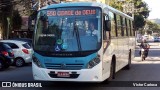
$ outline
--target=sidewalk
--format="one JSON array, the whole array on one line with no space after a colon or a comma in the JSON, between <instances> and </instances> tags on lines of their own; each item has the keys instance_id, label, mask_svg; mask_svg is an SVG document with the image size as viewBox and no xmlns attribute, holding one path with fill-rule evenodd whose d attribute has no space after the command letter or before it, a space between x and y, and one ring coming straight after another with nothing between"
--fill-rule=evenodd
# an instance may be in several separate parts
<instances>
[{"instance_id":1,"label":"sidewalk","mask_svg":"<svg viewBox=\"0 0 160 90\"><path fill-rule=\"evenodd\" d=\"M135 57L133 61L132 59L132 64L160 64L160 57L147 57L146 60L142 61L140 57Z\"/></svg>"},{"instance_id":2,"label":"sidewalk","mask_svg":"<svg viewBox=\"0 0 160 90\"><path fill-rule=\"evenodd\" d=\"M153 61L160 61L160 57L148 57L147 56L146 61L152 60ZM136 57L132 60L135 61L141 61L141 57Z\"/></svg>"}]
</instances>

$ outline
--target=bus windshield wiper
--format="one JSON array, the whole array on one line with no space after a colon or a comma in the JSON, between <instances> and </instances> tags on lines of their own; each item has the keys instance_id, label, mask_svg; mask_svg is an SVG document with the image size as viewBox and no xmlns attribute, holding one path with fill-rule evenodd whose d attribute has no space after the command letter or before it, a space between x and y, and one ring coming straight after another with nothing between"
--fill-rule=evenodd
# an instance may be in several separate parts
<instances>
[{"instance_id":1,"label":"bus windshield wiper","mask_svg":"<svg viewBox=\"0 0 160 90\"><path fill-rule=\"evenodd\" d=\"M78 46L78 50L81 51L82 51L80 39L79 34L78 27L76 23L76 21L75 19L74 28L73 35L75 33Z\"/></svg>"}]
</instances>

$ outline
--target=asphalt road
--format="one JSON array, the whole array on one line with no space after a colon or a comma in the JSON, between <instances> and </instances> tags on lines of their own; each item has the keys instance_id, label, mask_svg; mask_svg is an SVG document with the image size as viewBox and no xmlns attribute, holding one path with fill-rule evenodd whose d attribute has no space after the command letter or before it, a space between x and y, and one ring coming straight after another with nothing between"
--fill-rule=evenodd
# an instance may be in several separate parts
<instances>
[{"instance_id":1,"label":"asphalt road","mask_svg":"<svg viewBox=\"0 0 160 90\"><path fill-rule=\"evenodd\" d=\"M0 71L0 81L33 81L32 70L31 65L27 65L23 67L19 67L11 66L7 69L2 71Z\"/></svg>"},{"instance_id":2,"label":"asphalt road","mask_svg":"<svg viewBox=\"0 0 160 90\"><path fill-rule=\"evenodd\" d=\"M160 44L158 43L150 43L151 47L150 52L149 50L149 55L146 59L145 61L141 61L138 54L139 49L140 48L136 47L135 59L133 60L132 61L131 69L129 70L122 70L116 73L116 77L113 81L112 79L113 82L107 83L106 82L102 83L87 83L61 82L49 82L43 83L43 86L47 87L45 88L28 88L31 89L42 90L46 89L63 90L101 90L158 90L160 86L160 56ZM19 68L13 66L6 70L0 72L0 81L34 81L32 75L31 65L29 65ZM159 85L159 87L134 87L133 83L139 83L141 84L141 82L137 82L140 81L144 81L142 84L145 83L154 83ZM22 88L27 90L29 89L27 88ZM157 82L151 82L153 81L159 81ZM11 88L14 89L18 89L16 88ZM5 90L7 89L6 87Z\"/></svg>"}]
</instances>

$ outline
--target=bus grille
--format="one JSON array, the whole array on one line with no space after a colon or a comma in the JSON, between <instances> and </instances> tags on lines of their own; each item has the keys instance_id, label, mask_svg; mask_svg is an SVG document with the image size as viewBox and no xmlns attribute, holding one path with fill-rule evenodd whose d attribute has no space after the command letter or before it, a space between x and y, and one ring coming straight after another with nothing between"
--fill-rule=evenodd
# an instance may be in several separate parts
<instances>
[{"instance_id":1,"label":"bus grille","mask_svg":"<svg viewBox=\"0 0 160 90\"><path fill-rule=\"evenodd\" d=\"M67 70L78 70L82 69L84 64L59 64L49 63L45 63L46 68L49 69L54 69Z\"/></svg>"}]
</instances>

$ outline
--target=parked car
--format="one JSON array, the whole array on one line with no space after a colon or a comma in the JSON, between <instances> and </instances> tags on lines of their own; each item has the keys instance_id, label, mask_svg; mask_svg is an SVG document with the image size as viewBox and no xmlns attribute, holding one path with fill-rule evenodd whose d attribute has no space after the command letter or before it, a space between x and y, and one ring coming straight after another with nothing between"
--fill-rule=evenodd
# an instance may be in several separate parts
<instances>
[{"instance_id":1,"label":"parked car","mask_svg":"<svg viewBox=\"0 0 160 90\"><path fill-rule=\"evenodd\" d=\"M159 39L159 37L154 37L154 42L159 42L160 37Z\"/></svg>"},{"instance_id":2,"label":"parked car","mask_svg":"<svg viewBox=\"0 0 160 90\"><path fill-rule=\"evenodd\" d=\"M28 46L28 43L23 41L11 40L1 40L0 42L3 42L10 46L13 50L15 58L14 61L14 65L18 66L16 67L21 67L22 66L26 63L31 63L33 50L29 44Z\"/></svg>"},{"instance_id":3,"label":"parked car","mask_svg":"<svg viewBox=\"0 0 160 90\"><path fill-rule=\"evenodd\" d=\"M149 38L149 36L148 35L144 35L143 38L143 39L148 40Z\"/></svg>"},{"instance_id":4,"label":"parked car","mask_svg":"<svg viewBox=\"0 0 160 90\"><path fill-rule=\"evenodd\" d=\"M6 44L2 42L0 42L0 70L2 70L9 67L13 62L14 58L14 54L12 48Z\"/></svg>"},{"instance_id":5,"label":"parked car","mask_svg":"<svg viewBox=\"0 0 160 90\"><path fill-rule=\"evenodd\" d=\"M27 42L31 47L32 45L32 39L28 38L12 38L9 40L14 40Z\"/></svg>"}]
</instances>

